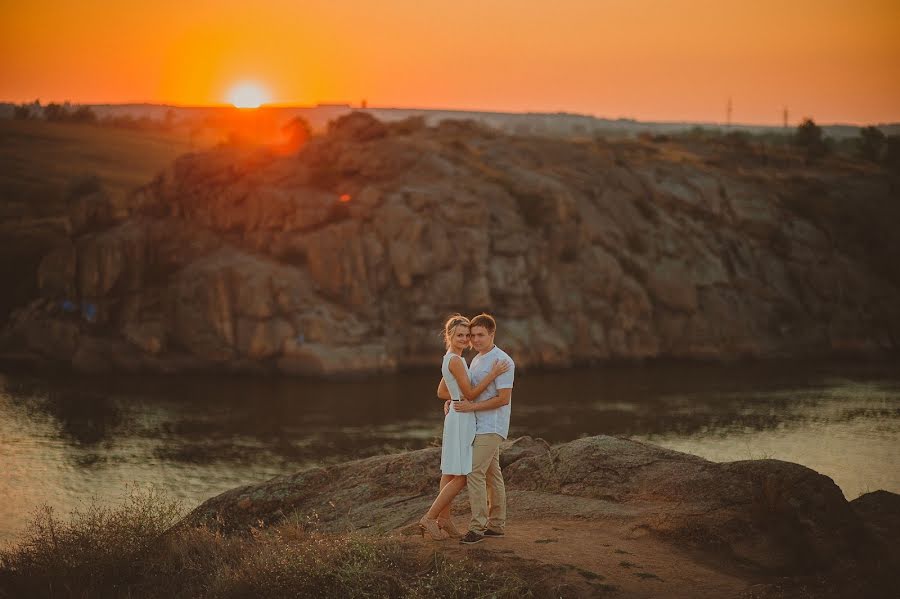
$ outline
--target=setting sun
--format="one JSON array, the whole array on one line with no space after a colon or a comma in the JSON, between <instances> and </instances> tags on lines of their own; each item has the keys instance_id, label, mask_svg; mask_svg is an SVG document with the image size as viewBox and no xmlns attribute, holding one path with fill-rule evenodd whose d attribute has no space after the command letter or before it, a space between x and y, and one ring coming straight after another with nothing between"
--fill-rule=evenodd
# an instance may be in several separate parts
<instances>
[{"instance_id":1,"label":"setting sun","mask_svg":"<svg viewBox=\"0 0 900 599\"><path fill-rule=\"evenodd\" d=\"M269 100L267 92L260 86L254 83L243 83L233 86L227 95L227 101L239 108L257 108L262 104Z\"/></svg>"}]
</instances>

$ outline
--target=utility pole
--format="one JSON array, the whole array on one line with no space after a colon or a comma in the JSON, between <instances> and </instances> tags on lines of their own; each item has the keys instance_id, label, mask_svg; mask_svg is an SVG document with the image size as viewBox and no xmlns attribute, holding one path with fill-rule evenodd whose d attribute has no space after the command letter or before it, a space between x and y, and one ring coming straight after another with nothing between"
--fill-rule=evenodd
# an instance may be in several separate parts
<instances>
[{"instance_id":1,"label":"utility pole","mask_svg":"<svg viewBox=\"0 0 900 599\"><path fill-rule=\"evenodd\" d=\"M730 95L727 101L726 112L726 124L729 128L731 126L732 112L732 99Z\"/></svg>"},{"instance_id":2,"label":"utility pole","mask_svg":"<svg viewBox=\"0 0 900 599\"><path fill-rule=\"evenodd\" d=\"M786 130L788 128L789 116L788 108L785 106L783 109L783 126Z\"/></svg>"}]
</instances>

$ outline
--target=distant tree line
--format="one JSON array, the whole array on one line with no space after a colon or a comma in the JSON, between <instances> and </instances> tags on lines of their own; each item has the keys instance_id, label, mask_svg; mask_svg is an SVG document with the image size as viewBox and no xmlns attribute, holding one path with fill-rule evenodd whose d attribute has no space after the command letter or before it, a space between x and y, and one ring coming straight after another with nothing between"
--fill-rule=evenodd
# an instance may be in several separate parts
<instances>
[{"instance_id":1,"label":"distant tree line","mask_svg":"<svg viewBox=\"0 0 900 599\"><path fill-rule=\"evenodd\" d=\"M864 160L883 165L894 170L900 169L900 135L887 135L876 126L868 126L860 129L859 137L846 140L845 147L848 152ZM807 118L797 127L793 140L794 144L805 152L808 164L813 162L835 151L836 142L831 138L824 136L821 128L812 119Z\"/></svg>"},{"instance_id":2,"label":"distant tree line","mask_svg":"<svg viewBox=\"0 0 900 599\"><path fill-rule=\"evenodd\" d=\"M808 164L815 164L828 155L838 155L855 158L881 165L900 173L900 135L886 135L879 127L871 126L860 128L858 136L836 139L825 135L824 130L810 118L806 118L793 130L786 129L782 132L770 131L755 133L739 130L727 130L697 126L687 131L669 136L644 132L640 137L645 140L659 142L672 138L679 139L716 141L733 148L749 150L752 146L765 155L765 147L791 149Z\"/></svg>"},{"instance_id":3,"label":"distant tree line","mask_svg":"<svg viewBox=\"0 0 900 599\"><path fill-rule=\"evenodd\" d=\"M100 118L90 106L78 105L73 105L68 102L62 103L49 103L43 107L38 100L32 103L25 103L14 106L14 119L21 120L41 119L51 122L58 122L92 124L121 128L148 130L171 129L175 123L175 111L171 109L167 110L162 120L145 117L134 117L129 115L111 116Z\"/></svg>"},{"instance_id":4,"label":"distant tree line","mask_svg":"<svg viewBox=\"0 0 900 599\"><path fill-rule=\"evenodd\" d=\"M42 118L47 121L54 122L97 123L97 114L88 106L73 106L67 102L62 104L52 103L42 107L38 101L33 103L14 106L14 118L19 120L38 119Z\"/></svg>"}]
</instances>

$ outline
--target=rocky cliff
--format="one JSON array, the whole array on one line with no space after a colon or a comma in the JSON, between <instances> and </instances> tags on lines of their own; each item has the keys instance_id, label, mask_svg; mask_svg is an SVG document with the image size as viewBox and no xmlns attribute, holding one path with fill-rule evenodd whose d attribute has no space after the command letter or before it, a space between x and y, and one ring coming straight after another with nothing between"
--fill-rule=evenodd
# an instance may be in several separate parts
<instances>
[{"instance_id":1,"label":"rocky cliff","mask_svg":"<svg viewBox=\"0 0 900 599\"><path fill-rule=\"evenodd\" d=\"M205 369L335 375L435 363L442 350L437 330L447 313L490 311L499 319L498 341L522 365L561 366L605 360L662 357L722 359L896 350L900 344L900 275L874 258L888 250L842 237L839 222L823 224L816 211L817 200L891 201L897 184L885 173L845 161L814 168L788 158L670 141L570 141L509 136L465 122L448 121L430 128L415 120L384 124L363 113L340 118L298 152L232 147L186 155L133 196L131 216L112 224L87 223L42 260L37 276L42 297L13 314L0 339L5 359L67 364L89 373L110 370L162 372ZM79 220L104 212L102 194L79 201Z\"/></svg>"}]
</instances>

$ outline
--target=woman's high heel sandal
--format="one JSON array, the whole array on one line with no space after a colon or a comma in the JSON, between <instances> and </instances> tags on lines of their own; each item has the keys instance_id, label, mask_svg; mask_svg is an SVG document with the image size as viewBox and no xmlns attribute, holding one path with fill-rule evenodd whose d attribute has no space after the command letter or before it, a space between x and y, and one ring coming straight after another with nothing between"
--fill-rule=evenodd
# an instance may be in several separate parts
<instances>
[{"instance_id":1,"label":"woman's high heel sandal","mask_svg":"<svg viewBox=\"0 0 900 599\"><path fill-rule=\"evenodd\" d=\"M448 533L440 529L437 519L428 519L427 514L420 519L419 524L423 534L426 538L430 536L432 540L440 541L449 538Z\"/></svg>"},{"instance_id":2,"label":"woman's high heel sandal","mask_svg":"<svg viewBox=\"0 0 900 599\"><path fill-rule=\"evenodd\" d=\"M447 533L450 537L454 538L458 538L462 536L461 532L456 528L451 518L438 518L437 522L442 530Z\"/></svg>"}]
</instances>

